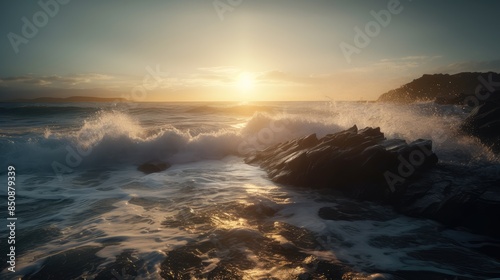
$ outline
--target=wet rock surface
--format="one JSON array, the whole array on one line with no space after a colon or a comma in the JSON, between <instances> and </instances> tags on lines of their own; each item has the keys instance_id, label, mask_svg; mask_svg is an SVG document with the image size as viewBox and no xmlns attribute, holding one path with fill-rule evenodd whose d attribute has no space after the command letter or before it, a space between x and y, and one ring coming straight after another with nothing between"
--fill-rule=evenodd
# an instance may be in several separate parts
<instances>
[{"instance_id":1,"label":"wet rock surface","mask_svg":"<svg viewBox=\"0 0 500 280\"><path fill-rule=\"evenodd\" d=\"M497 173L484 167L470 168L462 166L439 165L405 187L405 191L398 199L393 201L396 210L409 216L429 218L453 227L466 227L474 232L500 238L500 178Z\"/></svg>"},{"instance_id":2,"label":"wet rock surface","mask_svg":"<svg viewBox=\"0 0 500 280\"><path fill-rule=\"evenodd\" d=\"M137 169L142 172L146 174L149 174L163 171L171 167L171 164L169 163L157 160L153 160L155 161L151 161L141 164Z\"/></svg>"},{"instance_id":3,"label":"wet rock surface","mask_svg":"<svg viewBox=\"0 0 500 280\"><path fill-rule=\"evenodd\" d=\"M437 157L432 151L432 142L420 139L408 144L404 141L397 139L387 140L378 128L366 128L360 131L355 126L347 130L327 135L319 140L314 134L298 139L282 143L254 153L246 158L247 163L260 165L274 182L294 186L319 189L353 198L375 201L393 206L398 212L411 216L433 219L453 228L466 228L472 232L500 238L500 179L497 171L479 170L471 170L466 167L437 164ZM353 213L358 213L364 209L350 209L346 206L341 212L337 209L321 208L317 214L322 218L328 220L349 220ZM366 219L378 220L376 216L366 212Z\"/></svg>"},{"instance_id":4,"label":"wet rock surface","mask_svg":"<svg viewBox=\"0 0 500 280\"><path fill-rule=\"evenodd\" d=\"M360 130L355 126L351 128L334 134L329 134L319 140L314 134L298 139L285 142L254 153L246 158L247 163L260 165L268 174L271 180L278 183L311 188L326 188L340 192L351 197L369 200L388 200L399 190L399 186L406 183L406 178L412 178L438 161L437 157L432 151L432 141L420 139L408 144L403 140L397 139L387 140L379 128L367 128Z\"/></svg>"}]
</instances>

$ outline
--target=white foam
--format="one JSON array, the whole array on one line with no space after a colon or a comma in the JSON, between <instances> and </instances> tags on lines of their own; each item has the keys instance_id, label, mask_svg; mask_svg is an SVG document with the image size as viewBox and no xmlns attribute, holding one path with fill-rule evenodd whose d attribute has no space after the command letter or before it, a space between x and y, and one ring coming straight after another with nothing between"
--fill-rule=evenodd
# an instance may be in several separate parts
<instances>
[{"instance_id":1,"label":"white foam","mask_svg":"<svg viewBox=\"0 0 500 280\"><path fill-rule=\"evenodd\" d=\"M219 159L229 155L242 155L257 149L262 149L273 144L314 133L319 137L356 125L360 128L368 126L375 127L379 126L388 138L396 137L411 141L421 138L433 140L434 148L441 161L466 163L476 161L497 162L498 158L476 139L458 133L457 128L463 118L463 114L445 115L445 109L457 111L446 107L437 107L433 104L399 105L394 104L337 102L335 107L327 107L323 104L317 105L309 110L305 107L283 107L282 112L273 114L257 112L243 123L239 118L230 118L232 122L220 122L220 116L205 116L205 120L212 117L214 126L209 129L198 129L195 124L180 125L176 122L177 116L166 116L164 121L158 121L157 115L154 124L142 124L140 117L118 111L101 111L85 119L79 127L69 127L65 129L47 127L37 136L29 135L30 138L12 137L1 140L0 145L3 154L0 161L9 165L14 159L20 168L52 172L52 162L58 162L72 169L100 166L112 166L118 164L139 164L152 159L168 160L175 164L207 159ZM71 154L76 154L81 157L81 161L75 161Z\"/></svg>"}]
</instances>

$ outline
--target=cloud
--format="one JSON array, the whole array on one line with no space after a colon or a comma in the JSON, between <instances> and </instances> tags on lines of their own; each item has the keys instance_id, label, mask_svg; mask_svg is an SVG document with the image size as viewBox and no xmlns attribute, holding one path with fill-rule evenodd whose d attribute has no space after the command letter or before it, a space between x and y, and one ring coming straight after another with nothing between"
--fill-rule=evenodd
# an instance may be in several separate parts
<instances>
[{"instance_id":1,"label":"cloud","mask_svg":"<svg viewBox=\"0 0 500 280\"><path fill-rule=\"evenodd\" d=\"M177 82L185 86L215 86L226 85L235 82L238 76L243 70L235 67L227 66L217 66L213 67L207 67L197 68L196 72L186 77L178 77Z\"/></svg>"},{"instance_id":2,"label":"cloud","mask_svg":"<svg viewBox=\"0 0 500 280\"><path fill-rule=\"evenodd\" d=\"M264 82L276 84L276 83L302 85L318 85L323 84L329 82L332 77L332 74L314 75L315 74L306 75L294 74L278 70L269 70L271 71L266 71L259 74L256 78L258 80Z\"/></svg>"},{"instance_id":3,"label":"cloud","mask_svg":"<svg viewBox=\"0 0 500 280\"><path fill-rule=\"evenodd\" d=\"M257 76L257 80L265 81L270 82L296 82L297 77L292 75L292 74L277 70L269 70L271 71L266 71Z\"/></svg>"},{"instance_id":4,"label":"cloud","mask_svg":"<svg viewBox=\"0 0 500 280\"><path fill-rule=\"evenodd\" d=\"M0 78L0 82L20 82L30 80L33 78L29 76L13 76L15 77L10 77Z\"/></svg>"},{"instance_id":5,"label":"cloud","mask_svg":"<svg viewBox=\"0 0 500 280\"><path fill-rule=\"evenodd\" d=\"M95 73L87 73L83 74L79 74L62 76L58 75L42 76L29 75L15 76L0 78L0 83L9 85L20 86L26 85L29 86L44 86L56 84L59 86L74 86L85 83L89 83L97 81L108 80L113 79L113 77L108 75L101 74Z\"/></svg>"},{"instance_id":6,"label":"cloud","mask_svg":"<svg viewBox=\"0 0 500 280\"><path fill-rule=\"evenodd\" d=\"M99 74L95 73L90 73L86 74L79 74L63 76L55 75L42 77L40 78L51 82L56 82L66 84L75 85L83 83L89 83L95 81L108 80L112 79L112 77L108 75Z\"/></svg>"},{"instance_id":7,"label":"cloud","mask_svg":"<svg viewBox=\"0 0 500 280\"><path fill-rule=\"evenodd\" d=\"M52 84L50 83L52 82L43 79L39 79L33 78L35 79L31 79L24 81L24 82L28 84L32 84L38 86L44 86Z\"/></svg>"},{"instance_id":8,"label":"cloud","mask_svg":"<svg viewBox=\"0 0 500 280\"><path fill-rule=\"evenodd\" d=\"M266 99L268 94L281 94L285 99L288 93L294 95L297 100L300 95L305 96L301 99L324 99L324 96L333 96L337 99L342 100L358 99L362 96L368 99L376 99L378 95L400 85L404 81L414 78L409 71L401 71L402 68L413 69L414 64L425 63L437 57L417 56L409 56L396 59L385 59L366 66L325 73L311 73L289 72L278 69L262 69L258 71L227 66L222 66L198 68L193 72L188 74L179 73L162 78L161 82L156 85L156 80L137 76L112 76L96 73L39 76L31 74L0 78L0 87L7 87L11 89L53 92L56 88L62 92L74 92L74 90L91 90L95 92L105 89L129 93L134 87L142 85L146 82L155 85L155 90L166 96L174 92L212 92L222 100L224 99L223 91L232 96L238 89L237 85L241 74L246 73L252 76L256 85L255 95ZM156 99L162 99L156 95L152 93Z\"/></svg>"},{"instance_id":9,"label":"cloud","mask_svg":"<svg viewBox=\"0 0 500 280\"><path fill-rule=\"evenodd\" d=\"M488 71L496 72L500 72L500 58L495 60L485 61L468 61L455 63L444 66L439 68L434 71L437 73L443 73L454 74L462 72L490 72Z\"/></svg>"},{"instance_id":10,"label":"cloud","mask_svg":"<svg viewBox=\"0 0 500 280\"><path fill-rule=\"evenodd\" d=\"M398 58L382 59L372 65L371 67L380 68L389 68L401 70L417 68L430 62L439 59L443 57L438 55L436 56L428 56L422 55L420 56L409 56Z\"/></svg>"},{"instance_id":11,"label":"cloud","mask_svg":"<svg viewBox=\"0 0 500 280\"><path fill-rule=\"evenodd\" d=\"M227 66L216 66L214 67L203 67L196 69L203 72L224 73L237 73L241 71L242 70L235 67Z\"/></svg>"},{"instance_id":12,"label":"cloud","mask_svg":"<svg viewBox=\"0 0 500 280\"><path fill-rule=\"evenodd\" d=\"M220 67L201 68L197 68L201 72L191 76L192 82L196 80L202 85L202 81L206 84L230 84L236 82L240 74L244 73L248 73L253 76L256 81L261 84L271 84L275 85L279 84L284 85L312 85L324 83L330 78L330 75L310 75L298 74L277 70L267 70L256 72L248 71L239 68L226 66L218 66Z\"/></svg>"},{"instance_id":13,"label":"cloud","mask_svg":"<svg viewBox=\"0 0 500 280\"><path fill-rule=\"evenodd\" d=\"M280 86L326 86L331 85L334 83L341 83L346 75L358 75L360 72L350 70L336 73L316 74L293 73L275 69L256 72L251 72L233 67L224 67L198 68L201 73L194 74L189 79L185 79L186 83L192 85L227 85L237 82L238 78L241 73L250 73L254 78L257 84L267 86L265 85Z\"/></svg>"}]
</instances>

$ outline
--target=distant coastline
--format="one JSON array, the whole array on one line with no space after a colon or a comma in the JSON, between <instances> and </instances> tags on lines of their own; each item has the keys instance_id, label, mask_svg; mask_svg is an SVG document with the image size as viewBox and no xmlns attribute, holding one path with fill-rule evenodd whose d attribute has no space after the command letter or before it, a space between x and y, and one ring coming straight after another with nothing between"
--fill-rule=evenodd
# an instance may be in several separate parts
<instances>
[{"instance_id":1,"label":"distant coastline","mask_svg":"<svg viewBox=\"0 0 500 280\"><path fill-rule=\"evenodd\" d=\"M81 102L124 102L128 100L124 98L103 98L97 97L77 96L73 96L65 98L47 97L43 97L31 99L20 99L4 100L0 101L4 103L58 103Z\"/></svg>"}]
</instances>

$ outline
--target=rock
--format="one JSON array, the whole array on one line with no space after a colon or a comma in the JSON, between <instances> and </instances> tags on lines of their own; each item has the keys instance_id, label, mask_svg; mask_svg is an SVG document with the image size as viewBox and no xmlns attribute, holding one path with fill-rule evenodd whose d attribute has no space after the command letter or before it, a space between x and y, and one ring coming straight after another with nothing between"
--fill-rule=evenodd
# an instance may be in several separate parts
<instances>
[{"instance_id":1,"label":"rock","mask_svg":"<svg viewBox=\"0 0 500 280\"><path fill-rule=\"evenodd\" d=\"M461 130L473 136L477 137L485 144L491 147L495 153L500 152L500 91L495 91L483 102L486 102L474 108L469 115L464 121L461 126Z\"/></svg>"},{"instance_id":2,"label":"rock","mask_svg":"<svg viewBox=\"0 0 500 280\"><path fill-rule=\"evenodd\" d=\"M440 95L435 97L434 103L442 105L448 105L463 104L465 100L466 100L468 96L464 93L463 92L459 93L455 93L457 92L447 95Z\"/></svg>"},{"instance_id":3,"label":"rock","mask_svg":"<svg viewBox=\"0 0 500 280\"><path fill-rule=\"evenodd\" d=\"M409 103L419 101L434 101L439 104L463 104L467 102L467 96L474 96L476 89L479 85L484 85L484 81L494 81L494 83L500 80L500 74L492 72L464 72L451 75L447 74L425 74L421 77L410 82L396 89L391 90L383 94L379 97L378 101L387 102Z\"/></svg>"},{"instance_id":4,"label":"rock","mask_svg":"<svg viewBox=\"0 0 500 280\"><path fill-rule=\"evenodd\" d=\"M274 182L306 188L316 188L363 200L371 200L390 205L398 212L415 217L432 219L454 228L466 228L472 232L500 238L500 178L497 170L489 166L482 166L472 169L468 166L463 166L449 163L436 165L437 157L432 151L432 141L420 139L410 143L400 139L386 139L379 128L367 128L360 130L355 127L333 134L329 134L320 139L314 134L272 146L262 151L255 152L245 159L247 163L260 165ZM320 207L317 216L327 220L356 220L360 218L382 221L388 217L378 215L368 207L353 206L346 202L334 207Z\"/></svg>"},{"instance_id":5,"label":"rock","mask_svg":"<svg viewBox=\"0 0 500 280\"><path fill-rule=\"evenodd\" d=\"M396 200L392 204L397 211L410 216L428 218L435 220L452 227L465 227L477 233L500 238L500 194L500 178L494 174L486 167L477 167L473 169L467 166L447 166L438 166L427 172L425 176L416 179L406 187L405 192Z\"/></svg>"},{"instance_id":6,"label":"rock","mask_svg":"<svg viewBox=\"0 0 500 280\"><path fill-rule=\"evenodd\" d=\"M158 160L154 160L142 164L136 169L146 174L152 174L150 173L160 172L165 170L171 167L171 164Z\"/></svg>"},{"instance_id":7,"label":"rock","mask_svg":"<svg viewBox=\"0 0 500 280\"><path fill-rule=\"evenodd\" d=\"M437 157L432 151L432 142L427 140L418 140L409 144L402 140L386 140L379 128L367 128L359 130L355 127L336 133L327 135L320 139L314 134L275 145L264 150L255 152L246 158L246 162L252 164L258 164L266 170L271 180L278 183L311 188L326 188L340 192L351 197L373 200L388 200L396 189L392 181L386 179L389 173L399 179L397 183L398 188L404 185L406 177L417 175L420 171L437 162ZM404 171L406 174L398 174ZM411 166L406 166L407 162Z\"/></svg>"}]
</instances>

